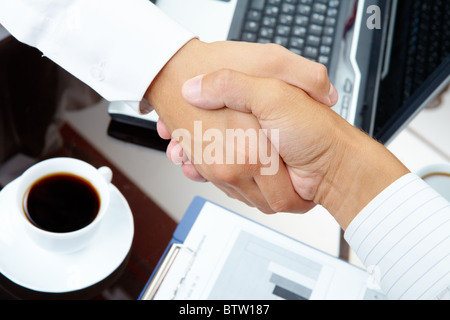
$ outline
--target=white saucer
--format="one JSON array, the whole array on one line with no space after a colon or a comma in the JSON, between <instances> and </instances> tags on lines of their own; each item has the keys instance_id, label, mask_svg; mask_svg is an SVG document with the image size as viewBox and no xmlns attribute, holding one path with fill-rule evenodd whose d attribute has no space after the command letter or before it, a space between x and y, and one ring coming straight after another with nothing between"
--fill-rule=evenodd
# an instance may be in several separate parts
<instances>
[{"instance_id":1,"label":"white saucer","mask_svg":"<svg viewBox=\"0 0 450 320\"><path fill-rule=\"evenodd\" d=\"M55 254L40 248L29 238L24 229L12 215L14 211L9 208L10 198L14 196L14 190L17 184L13 182L0 191L0 273L10 280L23 287L40 292L53 293L62 293L80 290L95 284L103 280L119 267L129 252L133 240L134 232L133 216L126 200L116 187L111 184L111 200L109 208L92 244L87 248L72 254Z\"/></svg>"}]
</instances>

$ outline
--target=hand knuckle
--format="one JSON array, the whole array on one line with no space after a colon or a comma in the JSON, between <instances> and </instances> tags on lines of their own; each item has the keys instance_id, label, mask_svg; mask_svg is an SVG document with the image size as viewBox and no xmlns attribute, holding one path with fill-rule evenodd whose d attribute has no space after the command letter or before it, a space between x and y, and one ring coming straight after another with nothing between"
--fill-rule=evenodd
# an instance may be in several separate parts
<instances>
[{"instance_id":1,"label":"hand knuckle","mask_svg":"<svg viewBox=\"0 0 450 320\"><path fill-rule=\"evenodd\" d=\"M329 86L330 82L327 69L324 65L320 64L317 64L315 72L316 77L315 78L315 86L319 88L326 88Z\"/></svg>"},{"instance_id":2,"label":"hand knuckle","mask_svg":"<svg viewBox=\"0 0 450 320\"><path fill-rule=\"evenodd\" d=\"M287 212L291 209L291 205L289 203L286 199L278 199L270 203L270 206L273 211L278 213Z\"/></svg>"},{"instance_id":3,"label":"hand knuckle","mask_svg":"<svg viewBox=\"0 0 450 320\"><path fill-rule=\"evenodd\" d=\"M280 80L273 78L269 80L268 87L270 88L270 92L272 92L271 97L275 98L277 100L285 95L287 90L287 86L286 83Z\"/></svg>"},{"instance_id":4,"label":"hand knuckle","mask_svg":"<svg viewBox=\"0 0 450 320\"><path fill-rule=\"evenodd\" d=\"M259 206L258 209L260 211L264 214L268 215L272 215L277 213L277 212L273 210L270 206Z\"/></svg>"},{"instance_id":5,"label":"hand knuckle","mask_svg":"<svg viewBox=\"0 0 450 320\"><path fill-rule=\"evenodd\" d=\"M229 185L235 185L239 182L240 178L240 175L228 165L216 165L212 167L211 172L214 178L214 180L216 180Z\"/></svg>"},{"instance_id":6,"label":"hand knuckle","mask_svg":"<svg viewBox=\"0 0 450 320\"><path fill-rule=\"evenodd\" d=\"M265 45L264 58L264 69L271 73L274 73L279 71L279 69L284 67L283 54L283 53L285 49L281 46L277 44L270 43Z\"/></svg>"},{"instance_id":7,"label":"hand knuckle","mask_svg":"<svg viewBox=\"0 0 450 320\"><path fill-rule=\"evenodd\" d=\"M230 84L234 81L234 73L232 70L228 69L220 69L217 73L215 79L215 86L220 90L224 90L228 88Z\"/></svg>"}]
</instances>

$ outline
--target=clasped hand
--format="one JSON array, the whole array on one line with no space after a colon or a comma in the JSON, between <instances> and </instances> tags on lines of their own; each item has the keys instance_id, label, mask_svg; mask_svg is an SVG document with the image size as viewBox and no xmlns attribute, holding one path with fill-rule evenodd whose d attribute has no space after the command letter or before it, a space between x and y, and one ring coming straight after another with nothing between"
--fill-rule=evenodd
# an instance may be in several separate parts
<instances>
[{"instance_id":1,"label":"clasped hand","mask_svg":"<svg viewBox=\"0 0 450 320\"><path fill-rule=\"evenodd\" d=\"M335 145L326 130L318 125L317 117L322 117L326 122L330 107L337 102L337 94L328 77L326 67L298 56L279 46L229 42L206 44L196 41L190 43L171 60L151 88L149 100L159 114L158 132L164 139L172 139L166 152L170 160L180 164L185 175L192 180L211 182L231 197L238 199L266 213L285 212L305 213L316 205L315 196L321 180L331 164L326 152ZM214 149L216 159L222 157L224 161L209 162L200 158L194 147L204 150L211 146L212 140L204 141L205 134L215 132L214 138L226 137L229 129L267 133L268 140L259 135L253 146L250 140L245 146L234 143L230 146L229 141L224 141L222 154L218 157L218 149ZM278 163L277 170L264 174L267 163L261 160L251 161L253 154L261 155L260 148L267 150L273 163ZM235 149L237 155L242 155L244 161L227 162L226 155L230 148ZM275 147L271 135L275 131L280 139ZM199 53L204 53L207 58L197 65ZM169 75L176 72L177 82L168 81ZM212 72L219 71L204 77L198 75ZM185 135L180 139L180 131L191 135ZM274 155L280 160L275 162Z\"/></svg>"}]
</instances>

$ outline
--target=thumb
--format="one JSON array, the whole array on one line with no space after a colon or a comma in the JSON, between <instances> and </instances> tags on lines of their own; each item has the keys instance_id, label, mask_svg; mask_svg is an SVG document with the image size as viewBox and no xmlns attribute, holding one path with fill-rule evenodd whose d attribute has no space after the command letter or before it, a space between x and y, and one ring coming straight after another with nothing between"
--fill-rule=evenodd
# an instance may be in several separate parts
<instances>
[{"instance_id":1,"label":"thumb","mask_svg":"<svg viewBox=\"0 0 450 320\"><path fill-rule=\"evenodd\" d=\"M284 90L290 86L279 80L274 79L253 77L233 70L224 69L205 75L200 75L185 82L182 89L182 94L185 100L192 105L205 109L213 110L227 107L234 110L247 113L251 113L260 120L264 120L265 117L270 115L273 110L277 105L276 101L271 102L271 97L276 97L274 86Z\"/></svg>"}]
</instances>

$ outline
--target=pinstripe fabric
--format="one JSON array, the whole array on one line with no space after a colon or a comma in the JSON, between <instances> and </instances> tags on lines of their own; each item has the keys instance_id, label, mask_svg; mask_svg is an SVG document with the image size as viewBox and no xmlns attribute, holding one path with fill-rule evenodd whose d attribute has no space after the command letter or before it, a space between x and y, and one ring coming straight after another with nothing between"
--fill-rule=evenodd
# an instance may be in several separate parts
<instances>
[{"instance_id":1,"label":"pinstripe fabric","mask_svg":"<svg viewBox=\"0 0 450 320\"><path fill-rule=\"evenodd\" d=\"M422 180L414 174L409 174L401 178L385 190L366 207L355 219L346 231L345 238L357 255L367 268L376 268L380 275L380 286L388 297L394 299L450 299L450 204Z\"/></svg>"}]
</instances>

